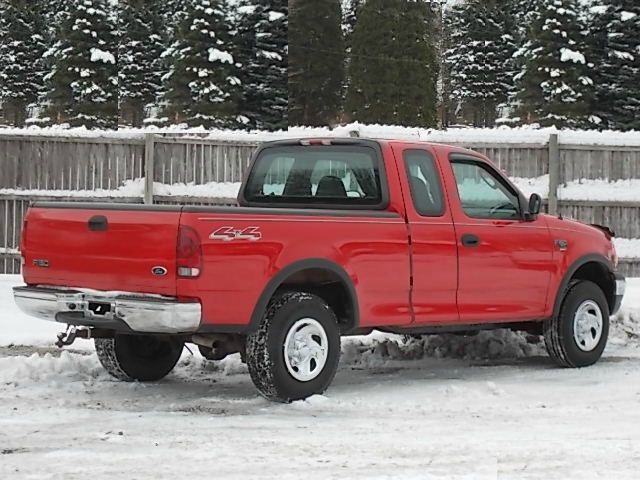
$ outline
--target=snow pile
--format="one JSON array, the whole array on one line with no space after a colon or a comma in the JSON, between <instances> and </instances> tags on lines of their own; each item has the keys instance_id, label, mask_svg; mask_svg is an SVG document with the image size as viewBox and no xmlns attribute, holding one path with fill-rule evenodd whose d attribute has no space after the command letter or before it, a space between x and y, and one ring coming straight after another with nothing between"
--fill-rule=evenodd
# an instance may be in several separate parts
<instances>
[{"instance_id":1,"label":"snow pile","mask_svg":"<svg viewBox=\"0 0 640 480\"><path fill-rule=\"evenodd\" d=\"M62 197L72 197L85 198L89 197L102 198L121 198L142 197L144 193L144 178L137 178L139 179L125 180L121 186L115 189L76 190L54 190L32 189L7 189L9 188L0 189L0 195L33 196Z\"/></svg>"},{"instance_id":2,"label":"snow pile","mask_svg":"<svg viewBox=\"0 0 640 480\"><path fill-rule=\"evenodd\" d=\"M501 329L490 331L482 331L470 336L450 334L431 335L419 337L405 337L390 335L386 338L371 338L353 339L343 342L341 364L370 368L383 366L390 361L420 360L426 358L442 359L483 360L515 360L521 358L547 356L544 340L541 336ZM637 308L623 310L612 319L609 344L618 347L640 347L640 303Z\"/></svg>"},{"instance_id":3,"label":"snow pile","mask_svg":"<svg viewBox=\"0 0 640 480\"><path fill-rule=\"evenodd\" d=\"M559 186L558 193L558 198L562 200L599 201L607 201L640 202L640 179L631 179L612 181L604 179L582 179L569 182ZM511 179L518 188L527 196L533 193L538 193L544 198L548 198L549 184L549 175L532 178L512 177Z\"/></svg>"},{"instance_id":4,"label":"snow pile","mask_svg":"<svg viewBox=\"0 0 640 480\"><path fill-rule=\"evenodd\" d=\"M535 193L539 194L543 198L548 198L549 188L549 175L543 175L543 176L531 178L519 177L510 177L510 179L524 195L528 198L531 194Z\"/></svg>"},{"instance_id":5,"label":"snow pile","mask_svg":"<svg viewBox=\"0 0 640 480\"><path fill-rule=\"evenodd\" d=\"M16 135L77 138L113 138L137 140L143 139L146 134L154 134L175 137L191 137L195 136L211 140L254 143L289 138L340 137L356 135L363 138L377 138L415 140L466 145L499 144L527 144L543 146L548 144L550 134L558 134L560 144L569 144L613 146L640 146L640 131L623 132L615 131L569 130L559 130L555 128L537 128L532 126L485 128L451 128L443 130L384 125L366 125L355 122L333 128L311 127L291 127L287 130L276 131L208 129L202 127L188 128L185 124L163 128L150 125L145 128L123 128L116 130L104 130L80 128L67 128L63 126L18 128L0 128L0 135Z\"/></svg>"},{"instance_id":6,"label":"snow pile","mask_svg":"<svg viewBox=\"0 0 640 480\"><path fill-rule=\"evenodd\" d=\"M13 294L12 287L24 284L20 275L0 275L0 347L8 345L52 345L56 338L56 334L64 329L64 325L53 322L48 322L31 317L25 314L18 308L13 299Z\"/></svg>"},{"instance_id":7,"label":"snow pile","mask_svg":"<svg viewBox=\"0 0 640 480\"><path fill-rule=\"evenodd\" d=\"M386 337L354 339L343 343L343 354L341 362L354 365L379 366L389 360L419 360L427 357L434 358L452 358L469 360L490 359L514 359L526 357L545 355L544 344L540 337L503 329L491 331L482 331L474 335L467 336L451 334L430 335L419 337L404 337L393 335Z\"/></svg>"},{"instance_id":8,"label":"snow pile","mask_svg":"<svg viewBox=\"0 0 640 480\"><path fill-rule=\"evenodd\" d=\"M640 258L640 239L635 239L613 238L614 242L617 254L618 254L619 258Z\"/></svg>"},{"instance_id":9,"label":"snow pile","mask_svg":"<svg viewBox=\"0 0 640 480\"><path fill-rule=\"evenodd\" d=\"M620 312L614 318L611 323L610 342L612 345L623 346L640 346L640 278L631 278L627 280L627 290L625 294Z\"/></svg>"},{"instance_id":10,"label":"snow pile","mask_svg":"<svg viewBox=\"0 0 640 480\"><path fill-rule=\"evenodd\" d=\"M192 182L186 184L182 183L170 184L172 185L154 182L154 194L162 196L187 196L196 197L219 198L235 199L237 196L242 183L226 182L212 182L204 184L196 184Z\"/></svg>"},{"instance_id":11,"label":"snow pile","mask_svg":"<svg viewBox=\"0 0 640 480\"><path fill-rule=\"evenodd\" d=\"M0 384L8 384L17 387L34 384L58 382L62 383L71 382L81 382L92 381L99 377L107 378L108 374L100 365L96 355L84 355L63 351L58 359L48 353L42 355L34 354L27 358L19 356L0 357Z\"/></svg>"},{"instance_id":12,"label":"snow pile","mask_svg":"<svg viewBox=\"0 0 640 480\"><path fill-rule=\"evenodd\" d=\"M561 186L558 195L560 199L584 200L597 201L640 201L640 179L633 179L621 180L610 182L606 180L598 179L595 180L583 179L577 181L573 181Z\"/></svg>"},{"instance_id":13,"label":"snow pile","mask_svg":"<svg viewBox=\"0 0 640 480\"><path fill-rule=\"evenodd\" d=\"M145 181L144 177L130 180L125 180L121 186L115 189L77 190L48 190L26 189L0 189L0 195L33 196L82 198L143 198ZM225 182L211 182L204 184L185 183L165 184L154 182L154 194L161 196L184 196L208 198L236 199L241 183Z\"/></svg>"},{"instance_id":14,"label":"snow pile","mask_svg":"<svg viewBox=\"0 0 640 480\"><path fill-rule=\"evenodd\" d=\"M185 350L176 368L176 372L179 376L186 377L200 376L204 378L210 378L211 374L214 373L224 376L230 376L249 373L246 364L242 362L239 354L231 355L220 361L211 361L206 359L199 354L197 347L188 344L188 349Z\"/></svg>"}]
</instances>

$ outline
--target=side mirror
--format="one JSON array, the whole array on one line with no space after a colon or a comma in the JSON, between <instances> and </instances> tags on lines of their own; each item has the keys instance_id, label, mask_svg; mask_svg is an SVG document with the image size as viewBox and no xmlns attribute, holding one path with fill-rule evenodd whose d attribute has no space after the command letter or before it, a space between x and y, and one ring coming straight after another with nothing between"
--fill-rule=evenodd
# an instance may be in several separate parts
<instances>
[{"instance_id":1,"label":"side mirror","mask_svg":"<svg viewBox=\"0 0 640 480\"><path fill-rule=\"evenodd\" d=\"M542 203L542 199L539 195L534 193L530 196L529 200L528 209L528 215L531 219L536 216L540 213Z\"/></svg>"}]
</instances>

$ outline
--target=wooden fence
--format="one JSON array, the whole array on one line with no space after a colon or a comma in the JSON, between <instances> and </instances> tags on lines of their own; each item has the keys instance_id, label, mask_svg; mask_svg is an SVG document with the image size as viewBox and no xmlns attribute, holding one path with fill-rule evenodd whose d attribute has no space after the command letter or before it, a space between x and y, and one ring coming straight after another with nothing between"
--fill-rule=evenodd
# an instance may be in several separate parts
<instances>
[{"instance_id":1,"label":"wooden fence","mask_svg":"<svg viewBox=\"0 0 640 480\"><path fill-rule=\"evenodd\" d=\"M144 198L138 197L101 198L97 197L63 197L8 195L0 195L0 273L20 273L19 252L20 231L23 218L29 204L33 201L70 201L124 203L144 203ZM562 215L580 220L586 223L596 223L610 226L616 230L617 237L626 238L640 238L640 203L623 205L612 202L600 202L560 201L559 208ZM183 204L202 205L235 206L235 198L207 198L176 196L155 196L152 201L156 204L169 204L176 205ZM640 259L622 259L620 267L622 273L629 276L640 276Z\"/></svg>"},{"instance_id":2,"label":"wooden fence","mask_svg":"<svg viewBox=\"0 0 640 480\"><path fill-rule=\"evenodd\" d=\"M227 142L198 137L181 137L165 135L147 134L144 138L60 137L5 135L0 132L0 189L77 190L116 189L126 180L146 177L150 189L153 181L168 184L181 183L240 182L257 144L250 142ZM640 147L622 147L558 144L558 135L552 134L547 144L479 143L460 145L484 153L511 176L530 178L550 174L550 200L556 196L558 185L583 178L616 180L640 177ZM152 195L151 191L146 193L149 200Z\"/></svg>"},{"instance_id":3,"label":"wooden fence","mask_svg":"<svg viewBox=\"0 0 640 480\"><path fill-rule=\"evenodd\" d=\"M144 167L145 145L143 140L101 138L78 138L0 135L0 189L77 190L116 189L126 180L144 177Z\"/></svg>"},{"instance_id":4,"label":"wooden fence","mask_svg":"<svg viewBox=\"0 0 640 480\"><path fill-rule=\"evenodd\" d=\"M245 142L223 142L197 138L177 138L169 136L147 135L145 139L42 137L38 136L4 135L0 134L0 189L51 190L74 190L117 189L127 180L143 178L149 172L149 177L158 182L170 184L179 183L240 182L257 144Z\"/></svg>"},{"instance_id":5,"label":"wooden fence","mask_svg":"<svg viewBox=\"0 0 640 480\"><path fill-rule=\"evenodd\" d=\"M47 197L22 195L11 190L72 190L117 189L126 180L145 178L145 189L139 198L105 198L53 197L49 199L66 200L153 203L230 204L234 200L184 197L160 197L154 194L153 182L168 184L181 183L240 182L257 144L249 142L226 142L197 137L181 137L149 134L138 139L104 138L82 138L4 135L0 134L0 273L19 271L18 253L19 233L23 215L30 201ZM549 174L549 210L588 223L598 223L610 226L623 238L640 238L640 203L580 201L557 200L558 185L572 180L606 178L612 180L640 177L640 147L613 147L558 144L558 135L551 135L548 144L496 144L482 143L461 145L485 154L511 176L534 177ZM624 268L640 276L640 260L633 260Z\"/></svg>"}]
</instances>

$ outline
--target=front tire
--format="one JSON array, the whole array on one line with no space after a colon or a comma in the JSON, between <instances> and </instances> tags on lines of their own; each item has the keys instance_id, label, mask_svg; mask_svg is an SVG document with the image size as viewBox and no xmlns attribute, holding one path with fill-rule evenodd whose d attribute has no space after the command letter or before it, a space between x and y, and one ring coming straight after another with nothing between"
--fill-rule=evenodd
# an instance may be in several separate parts
<instances>
[{"instance_id":1,"label":"front tire","mask_svg":"<svg viewBox=\"0 0 640 480\"><path fill-rule=\"evenodd\" d=\"M326 302L318 296L302 292L284 293L271 301L257 330L246 338L246 359L252 381L262 395L272 401L287 402L303 399L315 394L321 394L328 388L336 373L340 355L340 332L336 316Z\"/></svg>"},{"instance_id":2,"label":"front tire","mask_svg":"<svg viewBox=\"0 0 640 480\"><path fill-rule=\"evenodd\" d=\"M114 334L112 338L96 338L94 342L99 361L109 374L120 380L127 381L156 381L161 379L173 370L181 355L184 344L182 340L169 336Z\"/></svg>"},{"instance_id":3,"label":"front tire","mask_svg":"<svg viewBox=\"0 0 640 480\"><path fill-rule=\"evenodd\" d=\"M570 284L561 306L559 316L544 322L544 332L545 344L550 357L561 366L575 368L589 366L597 362L601 357L607 342L609 330L609 307L605 295L598 285L589 281L577 281Z\"/></svg>"}]
</instances>

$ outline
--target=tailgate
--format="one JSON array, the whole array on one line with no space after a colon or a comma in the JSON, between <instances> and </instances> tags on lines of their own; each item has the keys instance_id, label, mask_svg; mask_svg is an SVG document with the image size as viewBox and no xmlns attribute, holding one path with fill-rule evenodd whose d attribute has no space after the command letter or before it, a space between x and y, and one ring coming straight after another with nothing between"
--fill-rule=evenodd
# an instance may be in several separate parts
<instances>
[{"instance_id":1,"label":"tailgate","mask_svg":"<svg viewBox=\"0 0 640 480\"><path fill-rule=\"evenodd\" d=\"M147 293L176 296L176 247L181 207L149 207L124 205L94 206L67 204L37 204L28 210L22 242L22 253L24 257L23 276L27 284L90 288L98 290Z\"/></svg>"}]
</instances>

